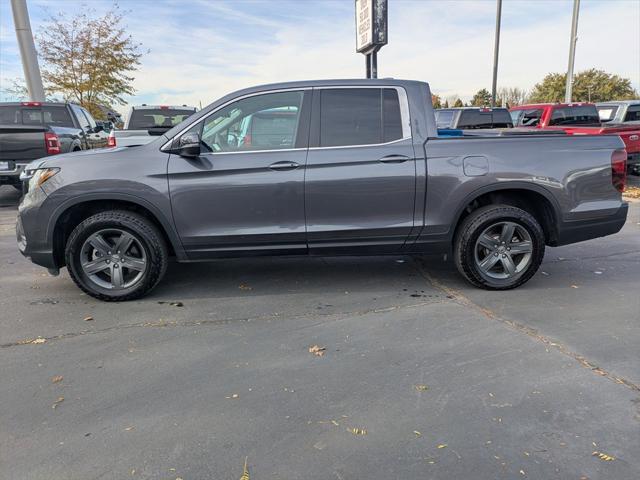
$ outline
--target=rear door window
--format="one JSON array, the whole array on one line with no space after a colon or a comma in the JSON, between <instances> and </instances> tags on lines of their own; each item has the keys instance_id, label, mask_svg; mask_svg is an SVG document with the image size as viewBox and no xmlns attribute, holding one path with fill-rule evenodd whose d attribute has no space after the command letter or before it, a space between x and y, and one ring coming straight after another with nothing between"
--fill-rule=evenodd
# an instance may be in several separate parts
<instances>
[{"instance_id":1,"label":"rear door window","mask_svg":"<svg viewBox=\"0 0 640 480\"><path fill-rule=\"evenodd\" d=\"M320 89L320 147L370 145L389 142L403 138L402 117L397 89L361 88L338 89Z\"/></svg>"},{"instance_id":2,"label":"rear door window","mask_svg":"<svg viewBox=\"0 0 640 480\"><path fill-rule=\"evenodd\" d=\"M524 126L531 127L539 125L542 114L542 109L532 109L530 110L524 110L518 122L518 126Z\"/></svg>"},{"instance_id":3,"label":"rear door window","mask_svg":"<svg viewBox=\"0 0 640 480\"><path fill-rule=\"evenodd\" d=\"M86 131L90 129L91 128L90 124L83 111L78 105L72 104L71 107L73 111L76 116L81 128Z\"/></svg>"},{"instance_id":4,"label":"rear door window","mask_svg":"<svg viewBox=\"0 0 640 480\"><path fill-rule=\"evenodd\" d=\"M606 106L598 106L597 109L599 117L601 122L608 122L614 119L617 112L618 108L617 106L612 106L608 105Z\"/></svg>"},{"instance_id":5,"label":"rear door window","mask_svg":"<svg viewBox=\"0 0 640 480\"><path fill-rule=\"evenodd\" d=\"M636 105L631 105L629 106L625 115L624 122L636 122L640 121L640 104L634 104Z\"/></svg>"}]
</instances>

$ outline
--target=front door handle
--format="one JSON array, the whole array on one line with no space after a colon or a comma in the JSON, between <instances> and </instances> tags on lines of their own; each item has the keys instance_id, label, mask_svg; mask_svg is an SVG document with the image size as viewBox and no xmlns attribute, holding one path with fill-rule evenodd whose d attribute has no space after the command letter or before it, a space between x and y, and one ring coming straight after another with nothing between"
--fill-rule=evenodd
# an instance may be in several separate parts
<instances>
[{"instance_id":1,"label":"front door handle","mask_svg":"<svg viewBox=\"0 0 640 480\"><path fill-rule=\"evenodd\" d=\"M410 157L403 155L387 155L387 156L380 158L379 161L383 163L402 163L410 159L408 158Z\"/></svg>"},{"instance_id":2,"label":"front door handle","mask_svg":"<svg viewBox=\"0 0 640 480\"><path fill-rule=\"evenodd\" d=\"M269 168L272 170L276 170L280 171L285 170L293 170L299 167L300 166L298 163L290 161L280 161L282 162L277 162L270 165Z\"/></svg>"}]
</instances>

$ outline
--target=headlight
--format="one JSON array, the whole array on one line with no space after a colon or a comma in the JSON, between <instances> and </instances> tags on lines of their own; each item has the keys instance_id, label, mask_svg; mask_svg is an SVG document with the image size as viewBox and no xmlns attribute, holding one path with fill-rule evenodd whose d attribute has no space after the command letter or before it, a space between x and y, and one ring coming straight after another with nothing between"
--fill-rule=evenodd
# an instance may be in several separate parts
<instances>
[{"instance_id":1,"label":"headlight","mask_svg":"<svg viewBox=\"0 0 640 480\"><path fill-rule=\"evenodd\" d=\"M44 183L57 174L61 170L58 168L39 168L41 169L31 170L26 173L27 176L30 176L29 181L29 190L42 186Z\"/></svg>"}]
</instances>

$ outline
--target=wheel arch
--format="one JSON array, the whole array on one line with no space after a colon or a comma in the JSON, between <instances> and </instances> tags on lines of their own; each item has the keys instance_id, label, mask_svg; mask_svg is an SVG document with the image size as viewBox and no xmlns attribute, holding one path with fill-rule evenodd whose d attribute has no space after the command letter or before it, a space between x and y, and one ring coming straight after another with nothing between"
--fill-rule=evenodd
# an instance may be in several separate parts
<instances>
[{"instance_id":1,"label":"wheel arch","mask_svg":"<svg viewBox=\"0 0 640 480\"><path fill-rule=\"evenodd\" d=\"M559 218L560 209L556 200L551 193L543 187L525 182L510 182L506 184L493 184L482 187L469 194L455 213L454 229L451 242L454 242L460 225L467 216L476 209L486 205L497 204L504 204L514 206L522 209L533 215L541 226L545 234L545 243L552 246L557 243Z\"/></svg>"},{"instance_id":2,"label":"wheel arch","mask_svg":"<svg viewBox=\"0 0 640 480\"><path fill-rule=\"evenodd\" d=\"M99 212L110 210L129 210L143 215L156 225L166 241L170 254L182 259L186 258L180 240L172 224L160 210L148 201L136 196L125 194L112 193L108 195L94 194L72 199L58 207L51 216L47 229L47 241L52 247L56 265L61 266L65 265L64 256L64 251L66 240L75 226L88 217Z\"/></svg>"}]
</instances>

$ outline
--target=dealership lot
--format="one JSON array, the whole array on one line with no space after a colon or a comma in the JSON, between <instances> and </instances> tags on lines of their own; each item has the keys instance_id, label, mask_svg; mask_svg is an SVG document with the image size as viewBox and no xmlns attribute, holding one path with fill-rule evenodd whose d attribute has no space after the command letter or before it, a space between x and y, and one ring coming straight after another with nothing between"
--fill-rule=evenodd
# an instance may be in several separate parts
<instances>
[{"instance_id":1,"label":"dealership lot","mask_svg":"<svg viewBox=\"0 0 640 480\"><path fill-rule=\"evenodd\" d=\"M436 258L370 257L225 260L207 264L171 265L163 283L143 300L119 304L100 303L73 286L65 271L56 279L18 254L14 233L17 193L9 187L0 187L0 350L2 397L0 404L0 478L50 479L127 478L173 479L240 478L245 456L252 478L538 478L637 479L640 472L640 202L633 203L624 231L614 236L549 250L540 272L524 287L507 293L481 291L468 286L449 265ZM308 351L314 345L325 348L321 356ZM594 451L615 458L603 461Z\"/></svg>"}]
</instances>

